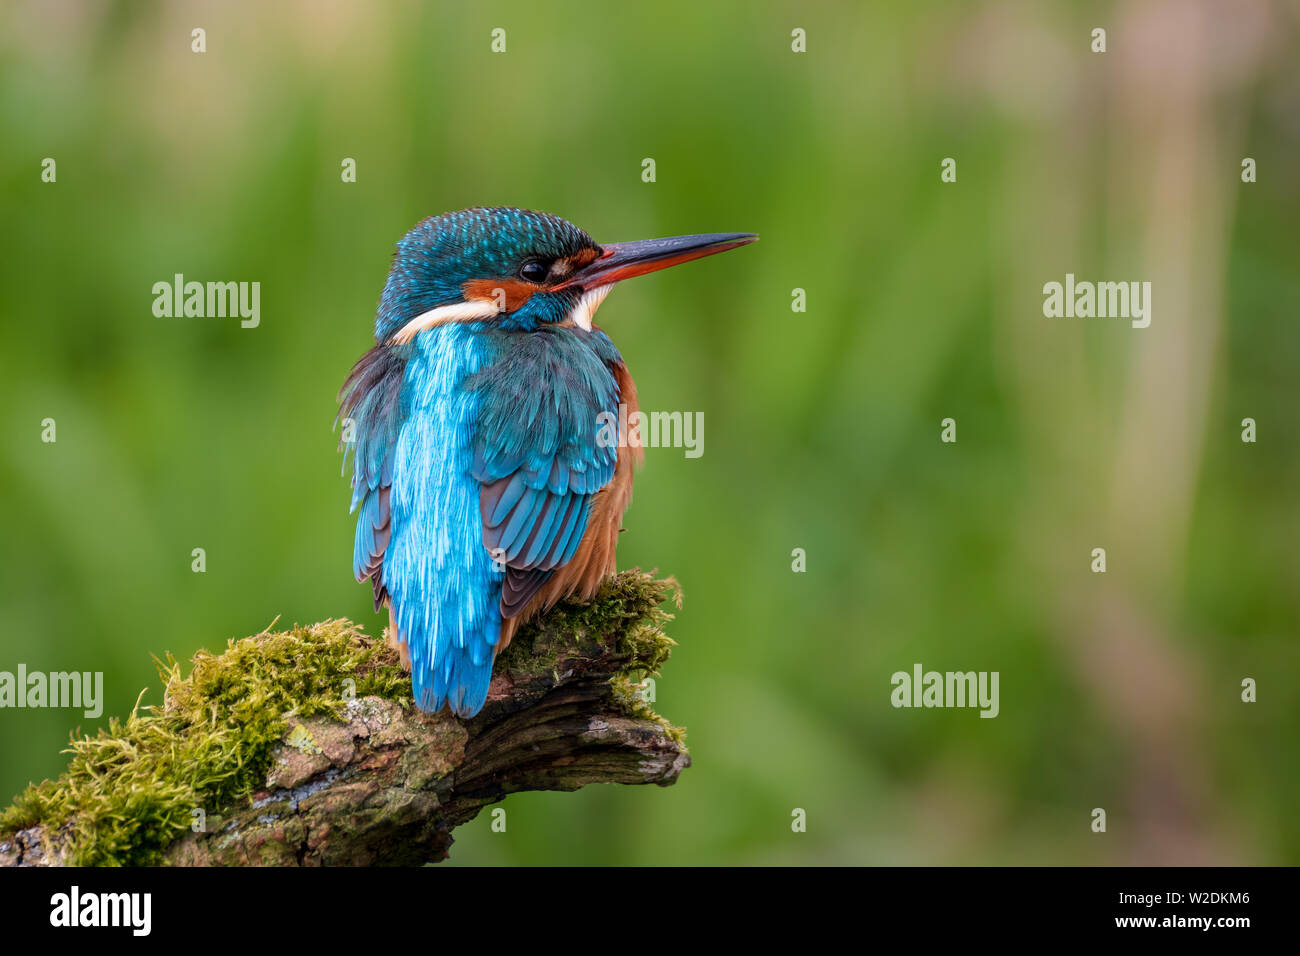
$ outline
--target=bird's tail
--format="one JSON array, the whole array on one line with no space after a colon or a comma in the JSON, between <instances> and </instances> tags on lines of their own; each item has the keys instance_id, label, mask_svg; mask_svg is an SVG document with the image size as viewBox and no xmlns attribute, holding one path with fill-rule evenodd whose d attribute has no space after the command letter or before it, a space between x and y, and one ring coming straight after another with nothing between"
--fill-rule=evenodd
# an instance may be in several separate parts
<instances>
[{"instance_id":1,"label":"bird's tail","mask_svg":"<svg viewBox=\"0 0 1300 956\"><path fill-rule=\"evenodd\" d=\"M421 620L419 615L399 626L399 614L393 613L390 628L402 653L403 664L411 670L413 697L421 711L432 714L440 711L445 704L459 717L470 718L478 714L485 703L490 683L501 621L498 614L491 614L488 620L478 622L479 626L466 628L461 621L453 622L454 632L444 626L448 619L436 614L432 621Z\"/></svg>"},{"instance_id":2,"label":"bird's tail","mask_svg":"<svg viewBox=\"0 0 1300 956\"><path fill-rule=\"evenodd\" d=\"M489 648L485 659L476 659L476 655L468 648L453 648L439 666L435 666L432 681L419 688L413 679L417 703L427 712L437 712L444 701L454 714L463 718L470 718L478 714L484 705L490 684L494 656ZM420 701L428 701L427 706Z\"/></svg>"}]
</instances>

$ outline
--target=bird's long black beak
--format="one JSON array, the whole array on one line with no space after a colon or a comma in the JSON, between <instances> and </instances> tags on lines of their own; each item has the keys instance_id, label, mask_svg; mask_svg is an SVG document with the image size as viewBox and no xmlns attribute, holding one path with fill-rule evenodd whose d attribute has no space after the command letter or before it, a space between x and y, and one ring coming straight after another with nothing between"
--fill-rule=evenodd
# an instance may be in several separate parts
<instances>
[{"instance_id":1,"label":"bird's long black beak","mask_svg":"<svg viewBox=\"0 0 1300 956\"><path fill-rule=\"evenodd\" d=\"M684 236L607 244L601 247L601 255L575 272L557 288L577 286L587 289L610 284L739 247L757 240L758 234L740 233L722 233Z\"/></svg>"}]
</instances>

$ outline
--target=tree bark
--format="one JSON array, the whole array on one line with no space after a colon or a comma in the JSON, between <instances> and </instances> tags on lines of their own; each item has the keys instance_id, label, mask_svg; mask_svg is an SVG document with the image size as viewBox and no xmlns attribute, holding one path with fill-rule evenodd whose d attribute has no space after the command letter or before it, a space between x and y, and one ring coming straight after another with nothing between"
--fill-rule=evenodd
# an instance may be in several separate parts
<instances>
[{"instance_id":1,"label":"tree bark","mask_svg":"<svg viewBox=\"0 0 1300 956\"><path fill-rule=\"evenodd\" d=\"M202 831L185 833L165 850L163 862L182 865L416 865L447 858L454 828L472 819L482 808L522 790L574 790L592 783L671 785L690 761L681 733L651 711L634 676L657 671L671 642L654 627L646 630L646 613L665 614L654 609L632 608L594 630L575 624L576 614L550 615L519 637L523 645L500 656L485 709L472 720L422 714L408 702L371 695L348 700L340 720L325 714L299 720L289 715L260 790L204 819ZM70 862L68 827L40 824L0 836L0 865L61 865Z\"/></svg>"}]
</instances>

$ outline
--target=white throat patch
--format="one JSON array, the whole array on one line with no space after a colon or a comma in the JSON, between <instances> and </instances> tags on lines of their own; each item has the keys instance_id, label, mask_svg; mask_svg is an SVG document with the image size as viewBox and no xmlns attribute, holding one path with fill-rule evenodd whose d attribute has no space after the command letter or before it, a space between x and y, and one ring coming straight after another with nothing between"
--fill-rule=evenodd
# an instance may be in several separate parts
<instances>
[{"instance_id":1,"label":"white throat patch","mask_svg":"<svg viewBox=\"0 0 1300 956\"><path fill-rule=\"evenodd\" d=\"M421 331L447 323L476 321L497 316L501 311L493 299L473 299L438 307L414 317L389 339L392 344L405 344Z\"/></svg>"},{"instance_id":2,"label":"white throat patch","mask_svg":"<svg viewBox=\"0 0 1300 956\"><path fill-rule=\"evenodd\" d=\"M586 290L568 317L580 328L586 331L591 331L595 313L611 290L613 284L605 284Z\"/></svg>"},{"instance_id":3,"label":"white throat patch","mask_svg":"<svg viewBox=\"0 0 1300 956\"><path fill-rule=\"evenodd\" d=\"M411 341L419 332L447 323L479 321L497 316L502 312L494 299L471 299L438 307L421 314L410 320L389 339L390 344L402 345ZM585 291L568 316L574 324L585 331L591 331L594 315L612 288L612 284L605 284Z\"/></svg>"}]
</instances>

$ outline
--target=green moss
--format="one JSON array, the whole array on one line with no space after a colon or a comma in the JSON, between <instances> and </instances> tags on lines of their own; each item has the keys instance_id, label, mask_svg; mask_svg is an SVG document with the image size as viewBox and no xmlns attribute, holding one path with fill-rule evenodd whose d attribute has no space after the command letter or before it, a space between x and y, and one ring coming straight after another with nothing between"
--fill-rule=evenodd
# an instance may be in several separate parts
<instances>
[{"instance_id":1,"label":"green moss","mask_svg":"<svg viewBox=\"0 0 1300 956\"><path fill-rule=\"evenodd\" d=\"M562 602L538 621L525 627L501 656L501 662L512 670L539 673L554 667L561 647L618 634L615 652L628 662L611 680L614 700L629 717L656 722L685 751L685 731L660 717L646 700L644 678L657 676L676 644L662 629L674 616L662 606L670 599L680 609L682 591L674 578L658 579L635 568L608 579L591 602Z\"/></svg>"},{"instance_id":2,"label":"green moss","mask_svg":"<svg viewBox=\"0 0 1300 956\"><path fill-rule=\"evenodd\" d=\"M661 606L669 599L681 607L681 589L674 578L657 579L653 575L633 568L608 579L590 602L562 601L540 618L523 627L499 658L499 664L512 670L540 673L553 667L562 648L590 640L597 641L618 634L616 652L628 659L628 671L656 675L676 643L663 632L663 626L674 617Z\"/></svg>"},{"instance_id":3,"label":"green moss","mask_svg":"<svg viewBox=\"0 0 1300 956\"><path fill-rule=\"evenodd\" d=\"M344 619L232 641L220 657L200 651L187 678L173 658L158 667L167 688L163 707L136 707L124 722L115 718L94 737L71 740L69 768L57 779L29 787L0 816L0 835L39 824L67 839L70 862L80 865L146 865L160 863L164 849L190 828L193 809L212 816L261 784L270 765L272 749L287 729L286 716L305 717L326 713L341 717L347 691L409 701L410 685L391 651Z\"/></svg>"},{"instance_id":4,"label":"green moss","mask_svg":"<svg viewBox=\"0 0 1300 956\"><path fill-rule=\"evenodd\" d=\"M0 816L0 843L16 831L38 825L65 842L68 862L79 865L150 865L160 863L167 848L191 827L193 810L202 809L210 825L223 812L264 784L275 747L294 723L287 742L308 754L321 749L309 730L297 721L317 715L343 716L349 691L358 698L375 695L410 705L410 681L398 665L397 654L344 619L231 641L223 654L198 653L187 677L172 657L158 667L166 688L163 706L140 708L139 702L125 721L115 718L95 736L71 740L69 768L57 779L29 787ZM656 716L636 688L636 679L657 673L675 644L661 629L672 616L659 606L671 596L681 605L677 582L630 570L610 579L591 603L564 602L523 630L502 656L499 665L541 673L555 666L559 649L583 642L603 643L617 634L615 652L627 662L612 682L615 699L629 715L656 720L680 742L683 733Z\"/></svg>"},{"instance_id":5,"label":"green moss","mask_svg":"<svg viewBox=\"0 0 1300 956\"><path fill-rule=\"evenodd\" d=\"M642 720L651 721L659 725L664 731L683 751L687 751L685 730L670 723L655 711L646 697L647 684L643 681L634 680L634 675L624 672L614 676L611 680L612 697L627 716Z\"/></svg>"}]
</instances>

